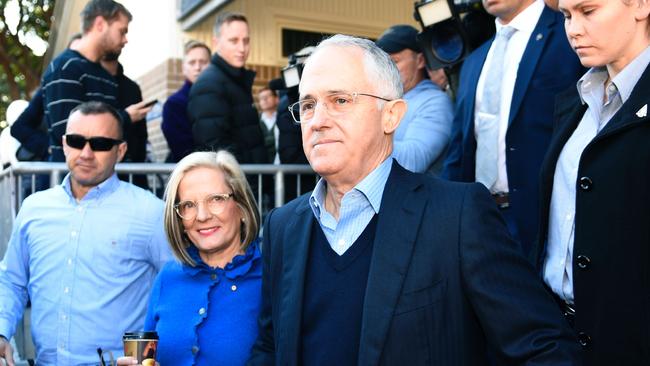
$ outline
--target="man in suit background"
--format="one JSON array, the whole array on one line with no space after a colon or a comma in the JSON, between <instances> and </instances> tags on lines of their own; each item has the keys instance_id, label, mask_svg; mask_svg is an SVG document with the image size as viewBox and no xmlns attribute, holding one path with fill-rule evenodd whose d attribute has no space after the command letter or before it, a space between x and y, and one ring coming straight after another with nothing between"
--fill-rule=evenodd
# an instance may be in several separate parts
<instances>
[{"instance_id":1,"label":"man in suit background","mask_svg":"<svg viewBox=\"0 0 650 366\"><path fill-rule=\"evenodd\" d=\"M485 10L496 17L497 35L474 51L465 61L461 72L451 141L441 177L456 181L484 183L492 194L504 217L511 235L520 242L525 254L529 253L537 233L539 169L551 138L554 102L556 94L574 85L584 70L569 46L564 32L562 15L546 6L542 0L482 0Z\"/></svg>"},{"instance_id":2,"label":"man in suit background","mask_svg":"<svg viewBox=\"0 0 650 366\"><path fill-rule=\"evenodd\" d=\"M300 101L290 106L295 120L301 124L303 147L313 170L323 177L313 191L268 214L265 226L263 253L263 300L259 334L249 365L295 365L299 364L372 365L483 365L488 338L502 364L537 365L575 365L578 346L558 308L515 243L508 238L507 230L487 191L481 185L452 183L407 171L391 159L393 134L406 110L399 73L389 56L370 41L339 34L321 43L306 63L300 84Z\"/></svg>"}]
</instances>

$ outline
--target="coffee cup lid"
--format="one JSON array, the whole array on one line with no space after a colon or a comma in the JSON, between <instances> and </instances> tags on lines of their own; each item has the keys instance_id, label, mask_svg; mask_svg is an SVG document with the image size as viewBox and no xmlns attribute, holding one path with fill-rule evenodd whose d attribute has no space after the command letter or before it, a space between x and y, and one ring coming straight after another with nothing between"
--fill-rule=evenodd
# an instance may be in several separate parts
<instances>
[{"instance_id":1,"label":"coffee cup lid","mask_svg":"<svg viewBox=\"0 0 650 366\"><path fill-rule=\"evenodd\" d=\"M157 340L159 339L158 335L156 331L138 331L136 332L125 332L123 336L123 340L127 340L148 339L153 339Z\"/></svg>"}]
</instances>

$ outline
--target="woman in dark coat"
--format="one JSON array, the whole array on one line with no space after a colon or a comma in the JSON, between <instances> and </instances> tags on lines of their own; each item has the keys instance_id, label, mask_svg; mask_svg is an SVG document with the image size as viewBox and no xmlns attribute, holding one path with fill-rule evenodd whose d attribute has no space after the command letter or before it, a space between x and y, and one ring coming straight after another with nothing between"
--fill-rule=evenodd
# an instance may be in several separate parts
<instances>
[{"instance_id":1,"label":"woman in dark coat","mask_svg":"<svg viewBox=\"0 0 650 366\"><path fill-rule=\"evenodd\" d=\"M559 0L559 8L564 13L567 36L583 65L591 69L577 83L577 88L558 98L554 133L541 174L541 209L540 244L537 254L537 263L547 285L554 293L583 346L586 365L650 365L650 120L648 113L650 82L650 41L649 22L650 4L648 0Z\"/></svg>"}]
</instances>

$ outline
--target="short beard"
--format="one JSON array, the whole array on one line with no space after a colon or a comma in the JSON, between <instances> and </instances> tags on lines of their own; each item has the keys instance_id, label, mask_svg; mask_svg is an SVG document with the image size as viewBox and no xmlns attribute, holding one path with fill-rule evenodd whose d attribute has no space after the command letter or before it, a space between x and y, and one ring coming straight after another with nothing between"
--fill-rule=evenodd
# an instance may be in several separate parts
<instances>
[{"instance_id":1,"label":"short beard","mask_svg":"<svg viewBox=\"0 0 650 366\"><path fill-rule=\"evenodd\" d=\"M117 61L121 53L121 51L116 52L114 51L110 51L106 53L105 54L103 58L104 61Z\"/></svg>"}]
</instances>

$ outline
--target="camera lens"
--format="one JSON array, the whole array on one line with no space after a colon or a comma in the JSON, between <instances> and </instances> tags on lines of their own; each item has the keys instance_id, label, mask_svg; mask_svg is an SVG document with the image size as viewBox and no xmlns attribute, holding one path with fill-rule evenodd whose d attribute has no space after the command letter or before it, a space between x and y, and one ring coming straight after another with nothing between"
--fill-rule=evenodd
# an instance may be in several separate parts
<instances>
[{"instance_id":1,"label":"camera lens","mask_svg":"<svg viewBox=\"0 0 650 366\"><path fill-rule=\"evenodd\" d=\"M431 47L437 58L446 63L455 63L463 56L464 50L464 44L463 39L459 31L451 24L440 24L432 34L431 41Z\"/></svg>"}]
</instances>

